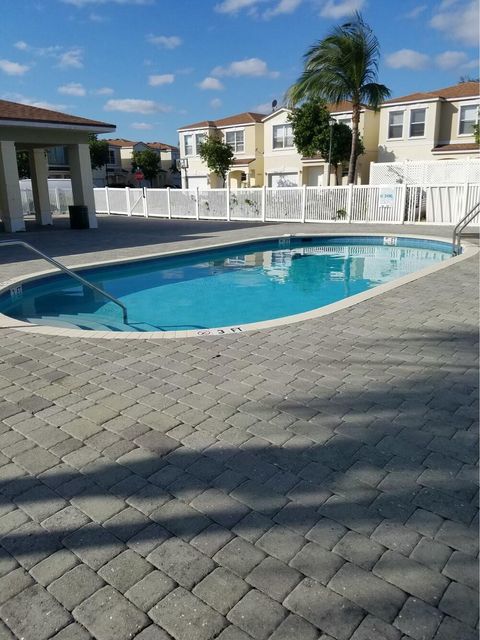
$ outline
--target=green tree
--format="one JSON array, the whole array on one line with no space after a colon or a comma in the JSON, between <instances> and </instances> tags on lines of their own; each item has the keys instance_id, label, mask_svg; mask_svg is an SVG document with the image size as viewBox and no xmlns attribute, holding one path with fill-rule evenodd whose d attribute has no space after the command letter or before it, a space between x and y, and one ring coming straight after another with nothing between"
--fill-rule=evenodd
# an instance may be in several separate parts
<instances>
[{"instance_id":1,"label":"green tree","mask_svg":"<svg viewBox=\"0 0 480 640\"><path fill-rule=\"evenodd\" d=\"M91 168L94 169L100 168L104 166L108 163L109 159L109 146L107 140L98 140L97 135L95 134L89 134L89 144L91 164Z\"/></svg>"},{"instance_id":2,"label":"green tree","mask_svg":"<svg viewBox=\"0 0 480 640\"><path fill-rule=\"evenodd\" d=\"M310 157L320 154L324 160L329 160L331 165L338 167L338 164L349 160L352 143L352 129L344 123L339 123L333 120L324 102L320 100L310 100L305 102L299 107L292 110L288 120L292 123L295 145L299 153L306 157ZM363 142L359 139L356 145L357 156L364 152Z\"/></svg>"},{"instance_id":3,"label":"green tree","mask_svg":"<svg viewBox=\"0 0 480 640\"><path fill-rule=\"evenodd\" d=\"M323 39L314 44L304 55L304 71L298 79L290 88L287 93L288 102L294 105L306 99L322 99L335 104L348 100L352 102L352 141L349 162L348 183L354 183L357 156L358 134L361 105L365 104L377 110L383 100L390 96L390 91L385 85L377 83L380 50L378 40L357 11L352 21L336 27Z\"/></svg>"},{"instance_id":4,"label":"green tree","mask_svg":"<svg viewBox=\"0 0 480 640\"><path fill-rule=\"evenodd\" d=\"M218 136L212 135L207 137L199 144L199 153L201 158L207 165L210 170L222 178L224 185L225 183L228 172L233 162L234 153L230 145L225 144Z\"/></svg>"},{"instance_id":5,"label":"green tree","mask_svg":"<svg viewBox=\"0 0 480 640\"><path fill-rule=\"evenodd\" d=\"M20 179L31 178L30 164L29 160L29 156L27 151L18 151L17 154L17 164L19 176Z\"/></svg>"},{"instance_id":6,"label":"green tree","mask_svg":"<svg viewBox=\"0 0 480 640\"><path fill-rule=\"evenodd\" d=\"M474 132L474 138L476 143L479 144L480 144L480 124L478 123L476 124L475 124L473 128Z\"/></svg>"},{"instance_id":7,"label":"green tree","mask_svg":"<svg viewBox=\"0 0 480 640\"><path fill-rule=\"evenodd\" d=\"M142 151L134 151L132 155L132 171L141 170L147 180L151 183L154 178L157 177L161 170L160 161L158 154L151 150L147 149Z\"/></svg>"}]
</instances>

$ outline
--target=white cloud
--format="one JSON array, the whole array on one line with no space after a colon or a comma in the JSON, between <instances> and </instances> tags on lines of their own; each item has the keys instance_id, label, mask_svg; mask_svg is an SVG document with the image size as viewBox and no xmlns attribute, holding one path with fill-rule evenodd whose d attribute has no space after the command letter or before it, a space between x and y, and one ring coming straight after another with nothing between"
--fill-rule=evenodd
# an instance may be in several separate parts
<instances>
[{"instance_id":1,"label":"white cloud","mask_svg":"<svg viewBox=\"0 0 480 640\"><path fill-rule=\"evenodd\" d=\"M442 69L445 70L453 69L457 67L462 66L467 62L468 58L467 54L463 52L457 51L446 51L441 54L437 55L435 59L436 64Z\"/></svg>"},{"instance_id":2,"label":"white cloud","mask_svg":"<svg viewBox=\"0 0 480 640\"><path fill-rule=\"evenodd\" d=\"M94 94L99 95L111 95L115 92L114 91L112 88L108 87L102 87L98 89L93 91Z\"/></svg>"},{"instance_id":3,"label":"white cloud","mask_svg":"<svg viewBox=\"0 0 480 640\"><path fill-rule=\"evenodd\" d=\"M210 76L205 78L197 85L200 89L205 90L223 90L223 86L221 82L216 78Z\"/></svg>"},{"instance_id":4,"label":"white cloud","mask_svg":"<svg viewBox=\"0 0 480 640\"><path fill-rule=\"evenodd\" d=\"M292 13L299 7L303 0L280 0L276 6L272 8L265 11L263 15L264 18L268 19L279 15L290 14Z\"/></svg>"},{"instance_id":5,"label":"white cloud","mask_svg":"<svg viewBox=\"0 0 480 640\"><path fill-rule=\"evenodd\" d=\"M173 84L175 77L173 74L164 74L160 75L149 75L149 86L159 86L167 84Z\"/></svg>"},{"instance_id":6,"label":"white cloud","mask_svg":"<svg viewBox=\"0 0 480 640\"><path fill-rule=\"evenodd\" d=\"M244 76L263 77L268 76L274 78L278 77L280 74L276 71L270 71L266 62L258 58L250 58L244 60L231 62L227 67L217 66L212 71L212 75L221 76L231 76L235 77Z\"/></svg>"},{"instance_id":7,"label":"white cloud","mask_svg":"<svg viewBox=\"0 0 480 640\"><path fill-rule=\"evenodd\" d=\"M86 90L81 83L70 82L64 85L59 86L57 90L60 93L65 95L80 96L86 96Z\"/></svg>"},{"instance_id":8,"label":"white cloud","mask_svg":"<svg viewBox=\"0 0 480 640\"><path fill-rule=\"evenodd\" d=\"M34 98L28 97L21 94L15 93L7 93L3 95L4 99L31 106L57 111L63 111L67 109L67 105L63 104L58 104L52 103Z\"/></svg>"},{"instance_id":9,"label":"white cloud","mask_svg":"<svg viewBox=\"0 0 480 640\"><path fill-rule=\"evenodd\" d=\"M254 7L260 2L265 0L224 0L216 5L215 9L217 12L229 14L236 14L242 10Z\"/></svg>"},{"instance_id":10,"label":"white cloud","mask_svg":"<svg viewBox=\"0 0 480 640\"><path fill-rule=\"evenodd\" d=\"M182 44L182 39L177 36L164 36L166 35L155 36L151 34L147 36L147 41L155 45L162 47L166 49L174 49Z\"/></svg>"},{"instance_id":11,"label":"white cloud","mask_svg":"<svg viewBox=\"0 0 480 640\"><path fill-rule=\"evenodd\" d=\"M408 49L401 49L386 56L386 62L387 66L396 69L404 68L414 70L419 70L425 68L429 62L429 56L414 50Z\"/></svg>"},{"instance_id":12,"label":"white cloud","mask_svg":"<svg viewBox=\"0 0 480 640\"><path fill-rule=\"evenodd\" d=\"M58 66L61 68L83 68L83 64L82 60L83 56L83 49L78 47L74 47L60 54L58 58Z\"/></svg>"},{"instance_id":13,"label":"white cloud","mask_svg":"<svg viewBox=\"0 0 480 640\"><path fill-rule=\"evenodd\" d=\"M367 0L327 0L323 5L319 14L323 17L334 19L338 19L347 16L349 16L362 9L366 1Z\"/></svg>"},{"instance_id":14,"label":"white cloud","mask_svg":"<svg viewBox=\"0 0 480 640\"><path fill-rule=\"evenodd\" d=\"M154 113L171 111L171 107L157 103L151 100L133 99L112 99L107 101L104 107L104 110L109 111L117 111L133 113L151 114Z\"/></svg>"},{"instance_id":15,"label":"white cloud","mask_svg":"<svg viewBox=\"0 0 480 640\"><path fill-rule=\"evenodd\" d=\"M26 50L28 50L29 45L24 41L17 41L14 45L17 49L25 51Z\"/></svg>"},{"instance_id":16,"label":"white cloud","mask_svg":"<svg viewBox=\"0 0 480 640\"><path fill-rule=\"evenodd\" d=\"M422 5L418 5L404 15L403 17L409 19L415 19L420 15L427 9L427 5L425 4L420 4Z\"/></svg>"},{"instance_id":17,"label":"white cloud","mask_svg":"<svg viewBox=\"0 0 480 640\"><path fill-rule=\"evenodd\" d=\"M472 0L464 1L455 0L448 2L443 2L440 6L437 13L431 18L429 25L435 29L443 33L448 38L460 41L465 44L474 46L478 46L479 38L479 5L477 0Z\"/></svg>"},{"instance_id":18,"label":"white cloud","mask_svg":"<svg viewBox=\"0 0 480 640\"><path fill-rule=\"evenodd\" d=\"M153 125L149 123L141 122L134 122L131 124L131 128L138 130L149 130L153 129Z\"/></svg>"},{"instance_id":19,"label":"white cloud","mask_svg":"<svg viewBox=\"0 0 480 640\"><path fill-rule=\"evenodd\" d=\"M264 102L266 103L262 103L255 106L250 110L254 112L255 113L259 113L270 114L272 111L272 106L271 102Z\"/></svg>"},{"instance_id":20,"label":"white cloud","mask_svg":"<svg viewBox=\"0 0 480 640\"><path fill-rule=\"evenodd\" d=\"M221 102L223 101L218 98L215 98L210 101L210 105L212 109L217 109L221 107L223 103Z\"/></svg>"},{"instance_id":21,"label":"white cloud","mask_svg":"<svg viewBox=\"0 0 480 640\"><path fill-rule=\"evenodd\" d=\"M0 59L0 70L6 74L12 76L17 76L25 74L30 68L28 65L23 65L16 62L10 61L6 59Z\"/></svg>"}]
</instances>

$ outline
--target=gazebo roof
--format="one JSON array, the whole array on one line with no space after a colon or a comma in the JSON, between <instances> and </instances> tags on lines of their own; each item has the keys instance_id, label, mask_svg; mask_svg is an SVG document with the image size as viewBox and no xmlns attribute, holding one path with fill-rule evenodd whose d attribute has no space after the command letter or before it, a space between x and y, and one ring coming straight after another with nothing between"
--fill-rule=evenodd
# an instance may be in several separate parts
<instances>
[{"instance_id":1,"label":"gazebo roof","mask_svg":"<svg viewBox=\"0 0 480 640\"><path fill-rule=\"evenodd\" d=\"M80 127L87 131L89 130L96 131L100 129L107 131L113 131L116 127L112 124L68 114L39 107L4 100L0 100L0 125L11 125L21 123L25 125L31 124L37 126L43 124L50 127L57 125L62 129L70 125L75 129Z\"/></svg>"}]
</instances>

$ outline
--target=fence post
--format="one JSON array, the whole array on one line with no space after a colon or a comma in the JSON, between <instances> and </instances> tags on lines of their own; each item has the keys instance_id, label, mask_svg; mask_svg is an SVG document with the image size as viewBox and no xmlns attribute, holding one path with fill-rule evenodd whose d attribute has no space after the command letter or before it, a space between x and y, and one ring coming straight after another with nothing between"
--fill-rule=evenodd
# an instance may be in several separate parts
<instances>
[{"instance_id":1,"label":"fence post","mask_svg":"<svg viewBox=\"0 0 480 640\"><path fill-rule=\"evenodd\" d=\"M229 223L231 219L230 202L230 186L229 181L227 181L226 188L226 212L227 220Z\"/></svg>"},{"instance_id":2,"label":"fence post","mask_svg":"<svg viewBox=\"0 0 480 640\"><path fill-rule=\"evenodd\" d=\"M197 186L195 191L196 193L196 218L198 221L200 217L199 200L199 187Z\"/></svg>"},{"instance_id":3,"label":"fence post","mask_svg":"<svg viewBox=\"0 0 480 640\"><path fill-rule=\"evenodd\" d=\"M265 222L266 220L266 188L265 184L262 188L262 222Z\"/></svg>"},{"instance_id":4,"label":"fence post","mask_svg":"<svg viewBox=\"0 0 480 640\"><path fill-rule=\"evenodd\" d=\"M167 187L167 205L168 219L171 219L172 215L171 214L171 191L170 187Z\"/></svg>"},{"instance_id":5,"label":"fence post","mask_svg":"<svg viewBox=\"0 0 480 640\"><path fill-rule=\"evenodd\" d=\"M142 200L143 205L143 209L144 217L147 218L149 217L148 204L148 189L144 187L142 195L143 201Z\"/></svg>"},{"instance_id":6,"label":"fence post","mask_svg":"<svg viewBox=\"0 0 480 640\"><path fill-rule=\"evenodd\" d=\"M400 209L401 223L404 224L405 220L405 211L407 196L407 184L403 182L400 186Z\"/></svg>"},{"instance_id":7,"label":"fence post","mask_svg":"<svg viewBox=\"0 0 480 640\"><path fill-rule=\"evenodd\" d=\"M350 223L351 221L352 216L353 194L353 190L354 186L353 183L348 185L347 207L347 222Z\"/></svg>"},{"instance_id":8,"label":"fence post","mask_svg":"<svg viewBox=\"0 0 480 640\"><path fill-rule=\"evenodd\" d=\"M55 205L58 212L61 212L61 208L59 196L59 191L57 187L55 189Z\"/></svg>"},{"instance_id":9,"label":"fence post","mask_svg":"<svg viewBox=\"0 0 480 640\"><path fill-rule=\"evenodd\" d=\"M307 190L307 186L308 185L304 184L302 190L302 207L301 222L305 224L306 214L306 202Z\"/></svg>"},{"instance_id":10,"label":"fence post","mask_svg":"<svg viewBox=\"0 0 480 640\"><path fill-rule=\"evenodd\" d=\"M107 214L110 215L111 215L110 203L109 196L109 191L108 186L105 186L105 192L106 204Z\"/></svg>"},{"instance_id":11,"label":"fence post","mask_svg":"<svg viewBox=\"0 0 480 640\"><path fill-rule=\"evenodd\" d=\"M469 190L470 185L467 181L464 185L463 196L463 211L459 217L459 220L468 213Z\"/></svg>"},{"instance_id":12,"label":"fence post","mask_svg":"<svg viewBox=\"0 0 480 640\"><path fill-rule=\"evenodd\" d=\"M130 189L129 187L125 187L126 203L126 211L128 216L131 216L130 194Z\"/></svg>"}]
</instances>

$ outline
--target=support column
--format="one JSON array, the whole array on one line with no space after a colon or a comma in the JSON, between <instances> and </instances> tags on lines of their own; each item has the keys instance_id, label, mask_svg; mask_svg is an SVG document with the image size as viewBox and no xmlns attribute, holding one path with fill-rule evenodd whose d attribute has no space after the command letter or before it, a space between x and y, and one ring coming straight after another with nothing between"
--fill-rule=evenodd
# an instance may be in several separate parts
<instances>
[{"instance_id":1,"label":"support column","mask_svg":"<svg viewBox=\"0 0 480 640\"><path fill-rule=\"evenodd\" d=\"M74 204L87 206L88 209L89 223L90 228L98 228L96 214L93 187L93 183L89 147L87 143L83 144L68 145L69 162L71 173L72 191Z\"/></svg>"},{"instance_id":2,"label":"support column","mask_svg":"<svg viewBox=\"0 0 480 640\"><path fill-rule=\"evenodd\" d=\"M7 232L25 231L25 226L21 197L15 145L13 141L0 141L0 214Z\"/></svg>"},{"instance_id":3,"label":"support column","mask_svg":"<svg viewBox=\"0 0 480 640\"><path fill-rule=\"evenodd\" d=\"M52 225L52 220L51 207L48 188L48 163L44 149L40 148L34 148L29 154L31 175L35 212L36 222L42 225Z\"/></svg>"}]
</instances>

